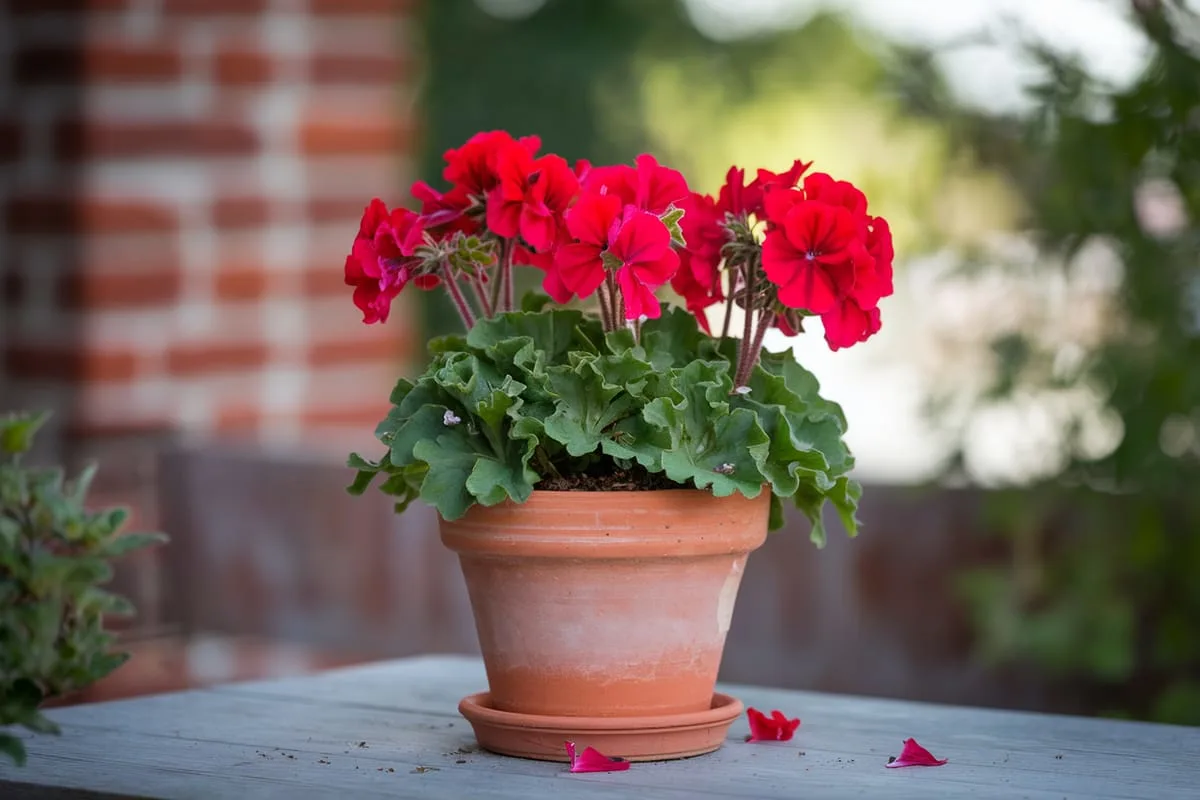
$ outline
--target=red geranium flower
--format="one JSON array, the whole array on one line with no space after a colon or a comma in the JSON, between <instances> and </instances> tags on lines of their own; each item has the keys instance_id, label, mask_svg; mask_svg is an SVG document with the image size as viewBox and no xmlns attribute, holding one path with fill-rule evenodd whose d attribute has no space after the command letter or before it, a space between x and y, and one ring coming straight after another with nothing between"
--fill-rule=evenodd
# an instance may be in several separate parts
<instances>
[{"instance_id":1,"label":"red geranium flower","mask_svg":"<svg viewBox=\"0 0 1200 800\"><path fill-rule=\"evenodd\" d=\"M748 708L747 713L750 730L750 735L746 738L747 742L766 741L789 741L802 722L798 719L789 719L779 710L773 710L769 717L758 710L753 708Z\"/></svg>"},{"instance_id":2,"label":"red geranium flower","mask_svg":"<svg viewBox=\"0 0 1200 800\"><path fill-rule=\"evenodd\" d=\"M719 191L716 206L722 218L726 212L735 215L751 214L761 218L765 216L764 199L768 192L775 189L792 189L802 175L812 163L796 160L790 168L781 173L777 173L764 169L758 169L756 177L748 186L745 182L745 171L738 167L731 167L727 173L725 183Z\"/></svg>"},{"instance_id":3,"label":"red geranium flower","mask_svg":"<svg viewBox=\"0 0 1200 800\"><path fill-rule=\"evenodd\" d=\"M542 145L539 136L530 136L515 140L507 131L497 130L477 133L459 148L446 151L444 157L447 164L443 172L444 179L467 194L481 200L499 182L496 159L500 151L510 145L517 143L532 157Z\"/></svg>"},{"instance_id":4,"label":"red geranium flower","mask_svg":"<svg viewBox=\"0 0 1200 800\"><path fill-rule=\"evenodd\" d=\"M471 205L471 200L466 190L457 186L444 194L423 181L413 182L410 190L413 198L421 202L421 213L423 224L426 230L435 231L442 235L459 231L469 234L476 232L479 227L477 222L465 214Z\"/></svg>"},{"instance_id":5,"label":"red geranium flower","mask_svg":"<svg viewBox=\"0 0 1200 800\"><path fill-rule=\"evenodd\" d=\"M564 159L556 155L546 155L535 160L525 147L515 143L499 150L496 160L499 182L489 192L487 198L487 223L490 231L507 238L519 236L535 251L544 252L551 249L555 243L562 214L578 191L578 180Z\"/></svg>"},{"instance_id":6,"label":"red geranium flower","mask_svg":"<svg viewBox=\"0 0 1200 800\"><path fill-rule=\"evenodd\" d=\"M608 194L615 194L620 197L623 205L632 205L655 214L663 214L672 204L679 208L688 198L690 193L683 175L676 170L660 165L652 155L644 154L637 156L634 167L624 164L594 167L584 162L580 179L585 190Z\"/></svg>"},{"instance_id":7,"label":"red geranium flower","mask_svg":"<svg viewBox=\"0 0 1200 800\"><path fill-rule=\"evenodd\" d=\"M582 298L591 295L604 281L610 264L616 271L615 276L625 302L627 319L659 317L661 309L653 291L669 281L679 267L679 255L672 249L670 234L662 220L654 214L631 205L622 206L618 195L589 192L584 193L566 216L567 230L575 241L557 248L554 266L561 286Z\"/></svg>"},{"instance_id":8,"label":"red geranium flower","mask_svg":"<svg viewBox=\"0 0 1200 800\"><path fill-rule=\"evenodd\" d=\"M680 261L679 269L671 281L672 288L685 300L688 310L693 313L706 332L711 332L703 310L724 299L719 266L722 257L721 250L727 239L715 201L709 196L693 193L683 206L686 213L680 223L687 246L679 253Z\"/></svg>"},{"instance_id":9,"label":"red geranium flower","mask_svg":"<svg viewBox=\"0 0 1200 800\"><path fill-rule=\"evenodd\" d=\"M558 248L555 253L554 268L561 286L582 298L590 296L604 282L605 270L602 254L608 247L610 230L617 221L621 213L621 200L617 195L584 192L566 215L566 224L569 234L575 241Z\"/></svg>"},{"instance_id":10,"label":"red geranium flower","mask_svg":"<svg viewBox=\"0 0 1200 800\"><path fill-rule=\"evenodd\" d=\"M627 205L616 235L612 239L608 252L620 263L616 273L616 278L624 299L627 319L656 318L661 315L661 306L653 291L670 280L679 267L679 255L672 249L670 232L660 218L651 213Z\"/></svg>"},{"instance_id":11,"label":"red geranium flower","mask_svg":"<svg viewBox=\"0 0 1200 800\"><path fill-rule=\"evenodd\" d=\"M763 267L768 279L779 287L778 298L786 306L805 309L812 313L823 314L833 309L838 299L839 273L855 269L855 264L867 265L872 259L858 236L858 228L852 215L846 208L819 202L802 200L791 206L782 220L773 217L778 226L767 232L763 245ZM796 193L775 191L770 197Z\"/></svg>"},{"instance_id":12,"label":"red geranium flower","mask_svg":"<svg viewBox=\"0 0 1200 800\"><path fill-rule=\"evenodd\" d=\"M432 275L419 276L414 273L421 261L413 256L416 248L423 243L424 232L419 215L407 209L399 208L389 212L381 200L375 197L366 208L360 223L360 229L345 263L345 283L354 287L354 302L364 314L363 322L368 324L386 322L392 300L412 280L424 289L436 286L439 278Z\"/></svg>"}]
</instances>

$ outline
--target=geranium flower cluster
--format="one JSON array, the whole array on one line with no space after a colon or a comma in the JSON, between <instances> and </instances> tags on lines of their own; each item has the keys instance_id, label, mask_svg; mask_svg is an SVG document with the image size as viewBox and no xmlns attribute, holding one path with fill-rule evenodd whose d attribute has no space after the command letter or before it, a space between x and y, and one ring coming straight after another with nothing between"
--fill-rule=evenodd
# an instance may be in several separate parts
<instances>
[{"instance_id":1,"label":"geranium flower cluster","mask_svg":"<svg viewBox=\"0 0 1200 800\"><path fill-rule=\"evenodd\" d=\"M632 165L594 166L584 160L571 165L559 155L541 154L539 137L515 138L503 130L476 134L462 146L445 152L445 192L419 181L410 190L421 210L389 209L377 198L367 206L344 270L365 323L385 322L393 299L411 283L423 289L445 287L468 328L478 319L513 309L513 268L526 265L542 270L542 289L559 304L595 296L607 331L627 324L637 333L641 320L660 316L659 290L668 284L710 333L709 308L724 304L722 336L728 336L735 305L743 315L741 379L749 375L767 329L775 326L790 334L801 332L803 316L821 316L828 344L835 350L864 341L880 329L879 300L892 293L892 240L886 220L868 214L866 197L852 184L808 171L810 164L798 161L781 174L763 169L747 184L744 170L732 167L716 197L691 192L682 174L641 154Z\"/></svg>"}]
</instances>

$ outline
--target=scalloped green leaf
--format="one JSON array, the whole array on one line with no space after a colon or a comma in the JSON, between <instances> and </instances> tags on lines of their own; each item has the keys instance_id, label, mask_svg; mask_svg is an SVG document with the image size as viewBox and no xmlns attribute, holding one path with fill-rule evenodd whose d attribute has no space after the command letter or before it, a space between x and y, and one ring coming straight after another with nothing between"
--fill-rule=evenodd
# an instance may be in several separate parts
<instances>
[{"instance_id":1,"label":"scalloped green leaf","mask_svg":"<svg viewBox=\"0 0 1200 800\"><path fill-rule=\"evenodd\" d=\"M696 361L704 343L709 337L705 334L692 314L676 306L664 309L659 318L643 322L640 343L646 354L645 358L659 370L686 366Z\"/></svg>"},{"instance_id":2,"label":"scalloped green leaf","mask_svg":"<svg viewBox=\"0 0 1200 800\"><path fill-rule=\"evenodd\" d=\"M638 410L639 402L626 388L627 383L639 390L644 386L647 365L630 357L612 356L582 360L575 368L557 367L550 371L550 385L557 398L554 413L545 420L545 435L564 445L570 456L581 456L594 452L606 437L605 432L610 426Z\"/></svg>"},{"instance_id":3,"label":"scalloped green leaf","mask_svg":"<svg viewBox=\"0 0 1200 800\"><path fill-rule=\"evenodd\" d=\"M505 340L521 337L531 338L538 349L543 350L548 363L556 363L569 351L585 348L595 349L579 329L584 319L583 312L573 309L556 309L546 312L508 312L489 319L479 321L470 331L466 341L469 346L480 349L485 349Z\"/></svg>"},{"instance_id":4,"label":"scalloped green leaf","mask_svg":"<svg viewBox=\"0 0 1200 800\"><path fill-rule=\"evenodd\" d=\"M700 489L709 488L715 496L720 497L739 492L748 497L756 497L761 493L765 480L757 465L769 446L769 440L759 425L754 414L746 409L735 409L732 413L719 418L713 423L711 435L699 441L682 438L662 455L662 465L668 477L680 484L690 480Z\"/></svg>"}]
</instances>

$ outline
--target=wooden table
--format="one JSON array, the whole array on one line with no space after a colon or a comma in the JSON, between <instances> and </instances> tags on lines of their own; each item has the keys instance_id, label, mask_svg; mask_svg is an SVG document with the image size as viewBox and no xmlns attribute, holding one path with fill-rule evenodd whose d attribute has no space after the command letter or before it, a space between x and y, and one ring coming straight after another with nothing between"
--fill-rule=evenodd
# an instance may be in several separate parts
<instances>
[{"instance_id":1,"label":"wooden table","mask_svg":"<svg viewBox=\"0 0 1200 800\"><path fill-rule=\"evenodd\" d=\"M29 737L30 761L24 769L0 765L0 798L88 797L227 798L481 798L822 798L1089 798L1200 798L1200 729L1138 723L951 707L750 687L725 687L752 707L783 710L804 720L794 741L747 745L745 717L735 723L726 746L715 754L682 761L634 765L625 773L569 774L565 765L506 758L478 751L469 726L455 711L460 697L486 687L482 664L468 658L422 657L339 670L308 677L245 684L61 709L49 714L63 726L63 737ZM949 763L943 767L885 769L884 764L910 735Z\"/></svg>"}]
</instances>

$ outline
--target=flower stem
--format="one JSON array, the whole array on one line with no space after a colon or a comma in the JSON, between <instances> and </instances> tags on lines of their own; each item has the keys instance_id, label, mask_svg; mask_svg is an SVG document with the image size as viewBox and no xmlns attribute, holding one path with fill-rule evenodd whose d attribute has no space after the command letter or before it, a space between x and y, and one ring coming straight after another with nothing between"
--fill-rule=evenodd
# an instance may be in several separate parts
<instances>
[{"instance_id":1,"label":"flower stem","mask_svg":"<svg viewBox=\"0 0 1200 800\"><path fill-rule=\"evenodd\" d=\"M606 333L611 331L615 328L614 324L613 311L607 291L607 286L601 285L596 293L600 309L603 328Z\"/></svg>"},{"instance_id":2,"label":"flower stem","mask_svg":"<svg viewBox=\"0 0 1200 800\"><path fill-rule=\"evenodd\" d=\"M466 300L458 286L448 262L443 262L443 283L455 305L466 330L470 330L475 322L475 318Z\"/></svg>"},{"instance_id":3,"label":"flower stem","mask_svg":"<svg viewBox=\"0 0 1200 800\"><path fill-rule=\"evenodd\" d=\"M477 274L471 275L471 284L482 314L485 318L489 318L493 316L493 307L489 300L485 291L481 280Z\"/></svg>"},{"instance_id":4,"label":"flower stem","mask_svg":"<svg viewBox=\"0 0 1200 800\"><path fill-rule=\"evenodd\" d=\"M501 266L502 272L504 299L504 310L509 312L513 311L514 301L513 273L512 260L514 249L509 239L509 246L506 250Z\"/></svg>"},{"instance_id":5,"label":"flower stem","mask_svg":"<svg viewBox=\"0 0 1200 800\"><path fill-rule=\"evenodd\" d=\"M754 368L759 361L765 336L770 327L772 312L768 307L760 313L757 328L753 340L749 355L742 370L740 386L746 385L749 381Z\"/></svg>"},{"instance_id":6,"label":"flower stem","mask_svg":"<svg viewBox=\"0 0 1200 800\"><path fill-rule=\"evenodd\" d=\"M725 311L721 335L721 339L728 339L732 316L732 313L737 285L737 272L734 270L729 270L729 283L728 292L725 305Z\"/></svg>"},{"instance_id":7,"label":"flower stem","mask_svg":"<svg viewBox=\"0 0 1200 800\"><path fill-rule=\"evenodd\" d=\"M748 259L741 265L744 276L744 289L742 299L742 304L744 315L743 335L739 347L739 352L734 384L735 389L741 387L748 376L750 369L746 366L752 357L751 349L753 344L754 302L755 278L756 266L753 259ZM752 356L757 359L757 352Z\"/></svg>"},{"instance_id":8,"label":"flower stem","mask_svg":"<svg viewBox=\"0 0 1200 800\"><path fill-rule=\"evenodd\" d=\"M499 250L497 258L497 267L492 277L493 281L490 302L490 306L494 313L500 310L501 294L503 286L502 278L505 267L509 260L512 247L512 240L506 238L500 240Z\"/></svg>"}]
</instances>

